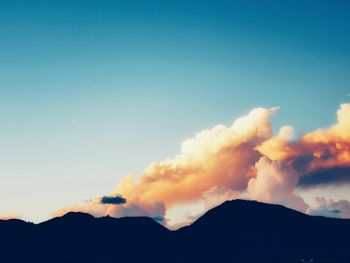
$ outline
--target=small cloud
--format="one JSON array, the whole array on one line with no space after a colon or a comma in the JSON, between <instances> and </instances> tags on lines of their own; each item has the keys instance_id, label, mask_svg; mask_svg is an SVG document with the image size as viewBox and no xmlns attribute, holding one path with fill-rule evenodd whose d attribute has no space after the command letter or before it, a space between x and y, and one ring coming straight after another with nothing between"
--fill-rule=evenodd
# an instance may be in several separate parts
<instances>
[{"instance_id":1,"label":"small cloud","mask_svg":"<svg viewBox=\"0 0 350 263\"><path fill-rule=\"evenodd\" d=\"M117 196L104 196L100 198L99 203L104 204L125 204L127 200L123 197L119 195L115 195Z\"/></svg>"},{"instance_id":2,"label":"small cloud","mask_svg":"<svg viewBox=\"0 0 350 263\"><path fill-rule=\"evenodd\" d=\"M155 216L153 217L152 218L152 219L158 222L162 222L166 219L162 216Z\"/></svg>"}]
</instances>

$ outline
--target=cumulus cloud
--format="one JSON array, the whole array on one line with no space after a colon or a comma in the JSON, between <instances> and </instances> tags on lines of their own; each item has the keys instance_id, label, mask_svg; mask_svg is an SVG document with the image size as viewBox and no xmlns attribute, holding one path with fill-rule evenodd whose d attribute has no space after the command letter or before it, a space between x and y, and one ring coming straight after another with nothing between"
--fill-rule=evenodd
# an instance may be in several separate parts
<instances>
[{"instance_id":1,"label":"cumulus cloud","mask_svg":"<svg viewBox=\"0 0 350 263\"><path fill-rule=\"evenodd\" d=\"M256 199L262 201L281 204L303 211L307 211L308 206L301 197L295 193L296 188L302 186L327 184L346 179L343 173L350 165L350 104L342 104L337 113L337 123L326 129L319 129L293 140L293 126L283 126L277 134L273 134L270 117L277 112L277 108L255 108L245 116L238 119L230 126L218 125L212 128L197 133L194 137L184 141L181 146L181 152L174 158L152 163L137 177L130 175L118 183L115 192L109 196L121 195L129 201L116 205L112 202L102 202L101 198L84 205L67 209L89 212L97 215L125 216L147 216L155 218L166 218L165 222L177 221L170 217L176 217L176 213L188 213L188 216L182 217L184 222L188 218L192 220L208 209L228 199L242 198ZM196 214L189 213L187 208L196 209Z\"/></svg>"},{"instance_id":2,"label":"cumulus cloud","mask_svg":"<svg viewBox=\"0 0 350 263\"><path fill-rule=\"evenodd\" d=\"M290 141L282 136L277 135L262 143L258 148L261 153L273 160L282 160L292 167L302 176L306 176L317 170L325 171L321 169L331 168L330 170L336 167L343 167L350 166L350 104L342 104L337 112L337 123L326 129L319 129L313 132L304 135L294 141ZM330 175L329 183L337 181L335 180L341 176L334 176Z\"/></svg>"},{"instance_id":3,"label":"cumulus cloud","mask_svg":"<svg viewBox=\"0 0 350 263\"><path fill-rule=\"evenodd\" d=\"M196 201L202 194L214 186L228 188L241 191L245 189L250 178L254 176L254 164L260 159L261 155L255 148L262 142L272 135L269 117L276 112L276 108L270 109L259 108L252 111L246 116L235 121L232 126L228 127L219 125L209 130L203 131L197 134L192 138L187 140L182 143L182 149L181 153L173 159L166 160L159 163L153 163L148 166L137 182L131 176L122 181L117 188L117 191L131 200L141 197L144 202L163 202L168 206Z\"/></svg>"},{"instance_id":4,"label":"cumulus cloud","mask_svg":"<svg viewBox=\"0 0 350 263\"><path fill-rule=\"evenodd\" d=\"M264 156L255 164L256 170L256 177L249 180L247 191L248 195L247 196L251 199L258 200L269 203L277 203L302 211L306 211L307 206L301 197L295 194L294 190L298 182L298 173L283 162L271 160L268 157Z\"/></svg>"}]
</instances>

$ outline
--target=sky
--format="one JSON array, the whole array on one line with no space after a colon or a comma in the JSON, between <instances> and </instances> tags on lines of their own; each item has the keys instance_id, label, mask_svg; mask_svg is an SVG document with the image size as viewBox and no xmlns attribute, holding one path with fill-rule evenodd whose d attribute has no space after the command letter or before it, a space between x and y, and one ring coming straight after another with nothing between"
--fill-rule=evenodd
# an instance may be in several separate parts
<instances>
[{"instance_id":1,"label":"sky","mask_svg":"<svg viewBox=\"0 0 350 263\"><path fill-rule=\"evenodd\" d=\"M283 125L292 125L295 133L285 140L297 140L291 151L300 154L300 149L311 149L310 143L316 135L312 131L339 123L341 128L329 129L324 136L347 142L346 131L350 131L345 124L346 120L337 121L337 111L342 111L340 116L347 116L347 107L340 108L342 103L349 103L350 83L350 4L346 1L145 1L50 0L0 0L0 215L16 214L25 219L37 222L49 218L60 209L77 205L90 206L113 193L129 201L130 192L117 186L129 174L142 175L151 162L161 163L165 159L175 160L178 154L185 154L181 143L201 131L223 124L229 130L235 120L252 113L249 123L258 123L267 130L264 138L251 134L246 138L260 144L273 139ZM196 196L188 193L189 200L151 200L140 209L136 201L132 211L146 211L151 215L192 214L186 210L203 210L197 199L222 190L214 179L213 185L203 185ZM316 213L345 198L349 188L345 182L305 192L301 186L295 191L303 193L303 200L310 200L317 196L320 209L311 211ZM272 158L269 142L252 165L264 175L264 167L271 166L270 173L278 173L297 159L295 155ZM249 197L274 202L257 194L258 183L253 180L249 189L248 182L242 182ZM218 198L243 197L234 193L244 188L230 185L230 189ZM319 169L330 169L334 166L309 163L315 167L302 172L320 174ZM347 162L339 157L332 165L342 167L341 173L348 175ZM208 139L210 145L215 145L215 139ZM349 148L344 147L342 154L349 153ZM258 180L258 172L249 178ZM209 138L221 137L214 132ZM106 209L117 215L113 207ZM312 157L319 153L309 150ZM271 132L266 117L271 121ZM172 210L179 203L182 207ZM180 195L188 196L178 189Z\"/></svg>"}]
</instances>

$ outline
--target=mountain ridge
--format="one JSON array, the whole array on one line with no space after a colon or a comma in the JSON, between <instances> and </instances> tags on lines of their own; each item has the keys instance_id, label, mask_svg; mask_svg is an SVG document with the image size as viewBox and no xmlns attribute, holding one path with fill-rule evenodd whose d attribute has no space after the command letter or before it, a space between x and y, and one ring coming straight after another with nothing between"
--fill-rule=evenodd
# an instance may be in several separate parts
<instances>
[{"instance_id":1,"label":"mountain ridge","mask_svg":"<svg viewBox=\"0 0 350 263\"><path fill-rule=\"evenodd\" d=\"M224 261L233 262L301 262L343 262L350 262L350 255L348 241L350 234L350 220L307 215L281 205L267 204L255 201L239 200L231 200L211 209L191 224L176 230L169 230L151 218L145 217L136 217L114 218L109 216L96 218L89 214L80 212L69 212L63 216L54 218L37 224L29 223L22 220L0 220L0 231L1 235L0 246L1 257L9 262L20 262L24 260L31 262L119 262L123 261L132 262L146 261L161 262L202 262Z\"/></svg>"}]
</instances>

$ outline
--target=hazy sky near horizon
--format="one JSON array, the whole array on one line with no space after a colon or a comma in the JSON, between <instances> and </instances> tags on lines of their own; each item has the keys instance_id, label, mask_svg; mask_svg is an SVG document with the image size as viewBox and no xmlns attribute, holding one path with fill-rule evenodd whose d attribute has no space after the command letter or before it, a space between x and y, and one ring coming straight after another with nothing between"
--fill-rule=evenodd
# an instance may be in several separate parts
<instances>
[{"instance_id":1,"label":"hazy sky near horizon","mask_svg":"<svg viewBox=\"0 0 350 263\"><path fill-rule=\"evenodd\" d=\"M275 130L286 124L292 124L299 134L334 124L339 103L350 101L350 83L350 2L344 1L100 1L85 0L35 1L0 0L0 214L15 213L34 221L42 220L58 209L103 195L114 190L117 182L129 173L139 174L150 162L172 157L179 152L181 142L199 131L221 123L228 125L255 107L280 107L280 112L271 119Z\"/></svg>"}]
</instances>

